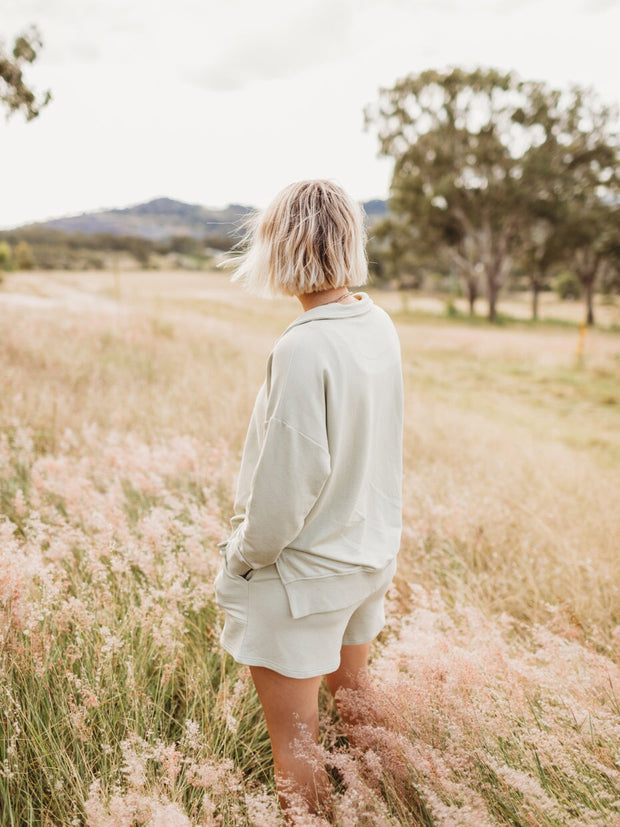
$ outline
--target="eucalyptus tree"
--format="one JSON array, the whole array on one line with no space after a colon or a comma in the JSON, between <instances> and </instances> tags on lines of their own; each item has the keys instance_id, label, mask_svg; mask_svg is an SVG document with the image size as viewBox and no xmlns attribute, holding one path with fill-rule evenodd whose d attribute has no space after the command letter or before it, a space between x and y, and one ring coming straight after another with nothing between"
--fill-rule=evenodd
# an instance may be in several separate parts
<instances>
[{"instance_id":1,"label":"eucalyptus tree","mask_svg":"<svg viewBox=\"0 0 620 827\"><path fill-rule=\"evenodd\" d=\"M615 275L620 267L620 208L600 201L598 204L576 206L572 211L570 221L566 228L566 238L567 250L572 256L572 266L581 284L586 304L585 322L588 326L595 322L593 301L595 289L603 280L613 285L618 283Z\"/></svg>"},{"instance_id":2,"label":"eucalyptus tree","mask_svg":"<svg viewBox=\"0 0 620 827\"><path fill-rule=\"evenodd\" d=\"M48 104L51 99L51 94L48 90L40 96L26 83L23 73L24 64L32 64L36 59L42 44L42 39L36 27L31 27L16 38L12 49L8 53L0 42L0 101L8 110L9 115L15 112L21 112L29 122L38 116L42 108Z\"/></svg>"},{"instance_id":3,"label":"eucalyptus tree","mask_svg":"<svg viewBox=\"0 0 620 827\"><path fill-rule=\"evenodd\" d=\"M524 154L543 136L529 120L525 101L528 89L513 73L504 73L491 69L464 70L456 68L445 72L430 70L401 79L392 88L380 90L378 105L366 109L366 122L377 126L381 154L393 157L395 162L390 192L390 210L403 218L424 242L442 244L466 286L471 308L476 297L480 276L485 283L491 321L496 318L498 293L511 271L514 258L519 253L523 226L528 217L522 182Z\"/></svg>"},{"instance_id":4,"label":"eucalyptus tree","mask_svg":"<svg viewBox=\"0 0 620 827\"><path fill-rule=\"evenodd\" d=\"M565 259L565 244L563 228L567 219L567 205L560 185L565 164L561 136L565 130L559 126L562 115L560 103L561 93L541 82L530 81L525 86L527 93L523 100L523 119L537 131L537 139L531 143L524 154L520 180L526 214L521 229L519 261L527 276L531 292L532 304L532 319L538 319L539 294L548 284L551 270Z\"/></svg>"},{"instance_id":5,"label":"eucalyptus tree","mask_svg":"<svg viewBox=\"0 0 620 827\"><path fill-rule=\"evenodd\" d=\"M541 291L549 286L551 274L566 257L565 252L564 233L560 231L561 224L559 220L533 212L531 222L525 226L521 239L521 253L518 259L527 277L531 293L531 318L536 321L539 316L539 299Z\"/></svg>"},{"instance_id":6,"label":"eucalyptus tree","mask_svg":"<svg viewBox=\"0 0 620 827\"><path fill-rule=\"evenodd\" d=\"M574 86L564 91L548 88L545 84L529 82L526 102L527 120L535 124L544 138L530 147L525 156L523 182L530 220L524 227L523 244L524 258L529 270L535 309L537 304L537 293L550 269L564 259L578 275L586 301L586 323L594 323L593 294L602 273L614 265L618 241L618 206L620 202L619 176L620 146L617 130L617 112L604 104L592 90Z\"/></svg>"},{"instance_id":7,"label":"eucalyptus tree","mask_svg":"<svg viewBox=\"0 0 620 827\"><path fill-rule=\"evenodd\" d=\"M566 127L564 133L564 166L567 171L562 180L562 196L568 206L568 217L564 234L567 251L583 288L586 304L586 324L594 324L593 296L598 283L605 271L617 266L620 202L620 137L618 133L618 115L615 109L606 105L590 90L573 88L564 106Z\"/></svg>"}]
</instances>

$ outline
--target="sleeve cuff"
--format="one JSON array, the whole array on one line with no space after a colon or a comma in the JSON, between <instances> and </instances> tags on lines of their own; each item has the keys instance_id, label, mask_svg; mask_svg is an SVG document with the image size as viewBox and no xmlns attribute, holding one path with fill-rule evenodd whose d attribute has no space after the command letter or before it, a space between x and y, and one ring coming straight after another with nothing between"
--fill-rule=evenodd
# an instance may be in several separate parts
<instances>
[{"instance_id":1,"label":"sleeve cuff","mask_svg":"<svg viewBox=\"0 0 620 827\"><path fill-rule=\"evenodd\" d=\"M243 534L241 530L237 529L233 534L227 543L224 549L225 564L229 572L234 575L245 577L253 568L245 559L239 551L239 547Z\"/></svg>"}]
</instances>

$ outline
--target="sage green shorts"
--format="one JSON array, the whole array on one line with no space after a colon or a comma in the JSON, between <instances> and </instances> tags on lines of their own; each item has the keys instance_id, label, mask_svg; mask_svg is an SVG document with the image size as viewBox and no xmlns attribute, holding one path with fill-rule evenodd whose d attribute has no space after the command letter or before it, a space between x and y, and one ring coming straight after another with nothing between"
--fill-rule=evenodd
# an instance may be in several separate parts
<instances>
[{"instance_id":1,"label":"sage green shorts","mask_svg":"<svg viewBox=\"0 0 620 827\"><path fill-rule=\"evenodd\" d=\"M396 570L396 559L385 568L369 574L367 596L345 608L311 614L298 618L292 617L286 592L274 564L254 571L250 580L231 574L223 563L215 581L216 602L225 611L225 622L220 640L223 647L238 663L269 668L285 676L295 678L309 678L328 674L337 670L340 664L340 650L343 645L356 645L371 642L385 625L384 598ZM342 586L346 589L346 576Z\"/></svg>"}]
</instances>

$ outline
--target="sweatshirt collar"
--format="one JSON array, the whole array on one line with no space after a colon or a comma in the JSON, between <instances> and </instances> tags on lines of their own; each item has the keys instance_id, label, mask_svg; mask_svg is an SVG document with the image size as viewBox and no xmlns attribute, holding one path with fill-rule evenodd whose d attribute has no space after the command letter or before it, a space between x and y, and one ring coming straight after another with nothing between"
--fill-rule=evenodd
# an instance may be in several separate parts
<instances>
[{"instance_id":1,"label":"sweatshirt collar","mask_svg":"<svg viewBox=\"0 0 620 827\"><path fill-rule=\"evenodd\" d=\"M311 321L327 319L338 319L364 315L365 313L369 312L374 303L370 297L364 292L355 292L356 302L347 304L341 304L333 302L315 307L303 313L298 317L285 329L284 334L294 327Z\"/></svg>"}]
</instances>

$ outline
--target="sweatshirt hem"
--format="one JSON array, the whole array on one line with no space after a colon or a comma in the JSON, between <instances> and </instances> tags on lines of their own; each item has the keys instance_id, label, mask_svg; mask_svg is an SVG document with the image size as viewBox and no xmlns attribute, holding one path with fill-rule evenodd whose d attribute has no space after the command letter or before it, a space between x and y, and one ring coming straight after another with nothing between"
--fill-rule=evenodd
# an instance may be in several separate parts
<instances>
[{"instance_id":1,"label":"sweatshirt hem","mask_svg":"<svg viewBox=\"0 0 620 827\"><path fill-rule=\"evenodd\" d=\"M286 581L282 576L282 570L278 568L287 597L292 616L297 619L305 616L343 609L361 602L376 590L382 575L392 578L396 568L396 556L379 569L360 568L356 570L339 573L331 573L327 576L309 577Z\"/></svg>"}]
</instances>

